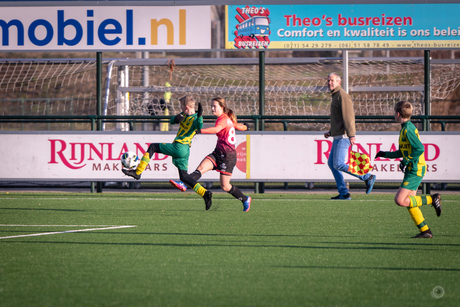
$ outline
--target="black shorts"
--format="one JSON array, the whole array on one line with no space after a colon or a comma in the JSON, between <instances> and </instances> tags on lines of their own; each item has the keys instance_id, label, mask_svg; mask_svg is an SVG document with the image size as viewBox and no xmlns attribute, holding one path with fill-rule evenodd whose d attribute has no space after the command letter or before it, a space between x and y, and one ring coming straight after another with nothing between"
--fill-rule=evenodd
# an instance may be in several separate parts
<instances>
[{"instance_id":1,"label":"black shorts","mask_svg":"<svg viewBox=\"0 0 460 307\"><path fill-rule=\"evenodd\" d=\"M213 153L209 154L206 158L210 160L213 164L214 165L213 170L215 170L223 174L228 175L232 175L233 170L236 165L237 159L237 152L235 151L223 151L216 149Z\"/></svg>"}]
</instances>

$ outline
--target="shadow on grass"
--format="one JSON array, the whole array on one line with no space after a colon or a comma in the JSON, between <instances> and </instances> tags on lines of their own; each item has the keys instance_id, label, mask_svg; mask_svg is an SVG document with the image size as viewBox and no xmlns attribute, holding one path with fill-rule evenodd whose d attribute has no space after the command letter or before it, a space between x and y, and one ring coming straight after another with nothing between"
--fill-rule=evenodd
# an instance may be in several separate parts
<instances>
[{"instance_id":1,"label":"shadow on grass","mask_svg":"<svg viewBox=\"0 0 460 307\"><path fill-rule=\"evenodd\" d=\"M325 266L271 266L272 268L276 268L299 269L321 269L344 270L374 270L397 271L436 271L455 272L459 272L460 269L438 268L410 268L404 267L398 268L392 267L394 268L388 267L345 267Z\"/></svg>"},{"instance_id":2,"label":"shadow on grass","mask_svg":"<svg viewBox=\"0 0 460 307\"><path fill-rule=\"evenodd\" d=\"M300 235L278 234L229 234L195 233L171 233L149 232L112 232L102 231L97 233L101 234L105 234L138 235L143 235L188 236L202 236L225 237L285 237L294 238L298 237L313 238L361 238L364 236L329 235L331 236L321 235ZM409 243L405 242L401 243L394 242L390 243L384 243L376 242L378 243L366 242L329 242L325 241L315 242L311 242L309 243L330 244L339 244L358 245L362 244L377 245L384 245L419 246L423 245L430 246L445 246L460 247L460 244L438 244L435 240L431 240L430 243L422 243L427 240L414 239L410 239L415 243ZM435 237L453 237L450 235L438 235ZM400 236L395 236L395 238L400 239L406 239ZM408 239L411 237L407 237Z\"/></svg>"},{"instance_id":3,"label":"shadow on grass","mask_svg":"<svg viewBox=\"0 0 460 307\"><path fill-rule=\"evenodd\" d=\"M358 243L365 246L327 246L303 245L255 244L242 244L243 242L237 242L241 244L229 244L226 242L222 242L222 244L212 243L158 243L132 242L86 242L48 241L31 241L15 240L13 238L5 240L1 240L0 243L17 243L22 244L26 243L33 244L42 244L95 245L118 246L140 246L163 247L205 247L225 247L256 248L277 248L315 250L323 249L326 250L388 250L411 251L415 251L419 250L424 252L429 251L439 251L439 247L444 245L443 244L435 245L424 244L386 243ZM359 244L357 243L345 243L341 242L337 243L327 243L315 242L311 244L336 244L340 245ZM445 246L452 246L457 247L457 244L448 244ZM427 248L427 246L431 246L435 248ZM93 232L94 234L98 232Z\"/></svg>"},{"instance_id":4,"label":"shadow on grass","mask_svg":"<svg viewBox=\"0 0 460 307\"><path fill-rule=\"evenodd\" d=\"M87 210L71 209L53 209L35 208L0 208L0 210L13 210L32 211L56 211L73 212L84 212Z\"/></svg>"}]
</instances>

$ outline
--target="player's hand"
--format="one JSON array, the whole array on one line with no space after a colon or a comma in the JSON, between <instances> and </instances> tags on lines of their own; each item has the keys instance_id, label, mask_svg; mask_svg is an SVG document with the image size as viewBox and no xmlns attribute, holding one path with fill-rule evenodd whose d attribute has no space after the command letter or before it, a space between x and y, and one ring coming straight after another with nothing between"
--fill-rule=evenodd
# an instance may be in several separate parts
<instances>
[{"instance_id":1,"label":"player's hand","mask_svg":"<svg viewBox=\"0 0 460 307\"><path fill-rule=\"evenodd\" d=\"M203 109L201 103L198 103L198 108L197 115L198 117L202 117Z\"/></svg>"},{"instance_id":2,"label":"player's hand","mask_svg":"<svg viewBox=\"0 0 460 307\"><path fill-rule=\"evenodd\" d=\"M183 118L184 120L184 116L181 112L180 114L176 115L174 121L175 123L179 123L182 122Z\"/></svg>"},{"instance_id":3,"label":"player's hand","mask_svg":"<svg viewBox=\"0 0 460 307\"><path fill-rule=\"evenodd\" d=\"M201 134L201 129L198 129L194 132L197 134Z\"/></svg>"},{"instance_id":4,"label":"player's hand","mask_svg":"<svg viewBox=\"0 0 460 307\"><path fill-rule=\"evenodd\" d=\"M403 172L404 174L406 167L406 165L401 161L399 165L399 167L402 173Z\"/></svg>"},{"instance_id":5,"label":"player's hand","mask_svg":"<svg viewBox=\"0 0 460 307\"><path fill-rule=\"evenodd\" d=\"M383 151L379 151L376 155L374 159L376 159L380 157L385 157L385 152Z\"/></svg>"},{"instance_id":6,"label":"player's hand","mask_svg":"<svg viewBox=\"0 0 460 307\"><path fill-rule=\"evenodd\" d=\"M328 130L328 132L324 133L324 137L327 138L331 136L331 134Z\"/></svg>"},{"instance_id":7,"label":"player's hand","mask_svg":"<svg viewBox=\"0 0 460 307\"><path fill-rule=\"evenodd\" d=\"M250 130L249 125L247 123L243 123L244 126L246 126L246 131Z\"/></svg>"}]
</instances>

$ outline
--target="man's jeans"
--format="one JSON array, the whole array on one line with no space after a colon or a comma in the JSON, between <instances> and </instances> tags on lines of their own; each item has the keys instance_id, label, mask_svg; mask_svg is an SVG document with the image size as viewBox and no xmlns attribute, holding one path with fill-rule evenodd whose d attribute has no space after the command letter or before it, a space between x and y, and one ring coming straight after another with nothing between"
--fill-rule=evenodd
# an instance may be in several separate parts
<instances>
[{"instance_id":1,"label":"man's jeans","mask_svg":"<svg viewBox=\"0 0 460 307\"><path fill-rule=\"evenodd\" d=\"M339 139L334 139L328 160L328 165L332 172L336 182L339 194L341 195L345 195L349 193L345 182L343 176L341 172L343 172L360 179L361 180L367 180L371 176L370 172L362 176L350 173L348 170L350 166L344 162L348 154L348 150L350 145L350 142L348 138L341 138Z\"/></svg>"}]
</instances>

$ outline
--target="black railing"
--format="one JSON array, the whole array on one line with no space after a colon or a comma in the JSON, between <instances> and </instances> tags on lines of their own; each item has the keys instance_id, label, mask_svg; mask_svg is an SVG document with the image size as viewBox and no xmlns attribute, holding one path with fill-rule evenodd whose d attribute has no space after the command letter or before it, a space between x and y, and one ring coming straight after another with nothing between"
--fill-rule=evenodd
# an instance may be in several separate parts
<instances>
[{"instance_id":1,"label":"black railing","mask_svg":"<svg viewBox=\"0 0 460 307\"><path fill-rule=\"evenodd\" d=\"M89 123L92 131L97 129L97 121L100 120L104 123L129 123L132 131L136 123L165 123L165 120L169 121L171 116L129 116L103 115L99 116L95 115L47 115L43 116L21 115L9 115L7 116L0 116L0 123ZM288 131L288 125L296 123L329 123L329 116L319 116L315 115L295 116L257 115L242 115L237 117L239 122L253 123L256 132L260 126L260 122L269 123L282 123L284 131ZM410 118L414 123L421 123L425 127L427 123L434 124L440 124L442 132L446 130L446 124L460 123L460 116L434 116L421 115ZM380 123L395 124L394 116L356 116L356 123ZM204 122L209 123L216 121L214 116L203 116Z\"/></svg>"}]
</instances>

